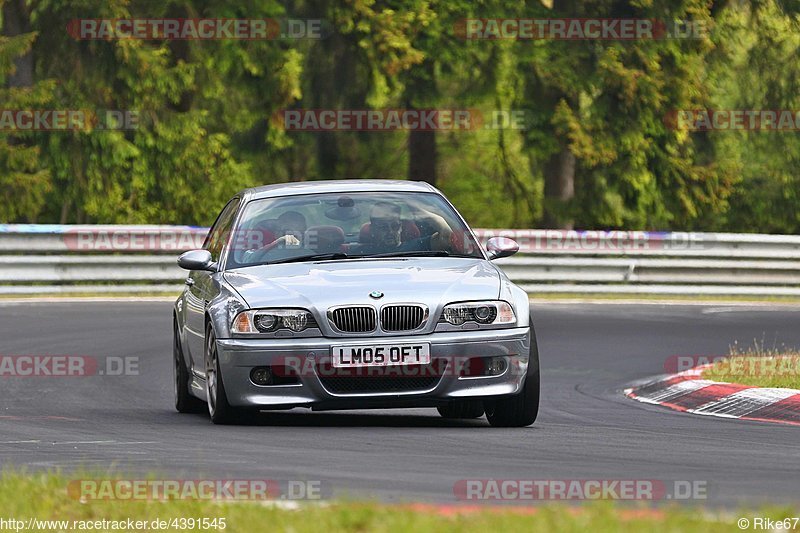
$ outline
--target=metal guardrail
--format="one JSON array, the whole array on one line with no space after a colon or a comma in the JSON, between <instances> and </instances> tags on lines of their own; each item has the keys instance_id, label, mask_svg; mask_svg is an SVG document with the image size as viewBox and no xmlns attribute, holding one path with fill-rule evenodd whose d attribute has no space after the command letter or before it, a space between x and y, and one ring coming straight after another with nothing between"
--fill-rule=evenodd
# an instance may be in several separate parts
<instances>
[{"instance_id":1,"label":"metal guardrail","mask_svg":"<svg viewBox=\"0 0 800 533\"><path fill-rule=\"evenodd\" d=\"M626 232L571 232L548 230L476 230L482 244L492 236L508 236L520 242L520 254L496 261L513 280L531 293L575 293L800 296L800 236L749 234ZM0 294L25 294L131 292L178 293L186 273L176 266L176 256L182 251L202 246L207 229L187 226L110 226L0 225Z\"/></svg>"}]
</instances>

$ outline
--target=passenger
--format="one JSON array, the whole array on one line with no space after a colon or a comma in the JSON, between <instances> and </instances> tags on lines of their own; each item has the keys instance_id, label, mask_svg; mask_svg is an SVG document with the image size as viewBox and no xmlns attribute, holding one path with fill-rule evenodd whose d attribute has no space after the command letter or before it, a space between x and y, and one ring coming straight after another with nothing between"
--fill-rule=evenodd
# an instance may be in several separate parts
<instances>
[{"instance_id":1,"label":"passenger","mask_svg":"<svg viewBox=\"0 0 800 533\"><path fill-rule=\"evenodd\" d=\"M244 253L243 262L250 262L254 263L263 261L265 254L271 250L278 248L298 248L302 246L303 236L307 228L307 223L304 215L296 211L286 211L277 218L275 226L280 236L269 243L260 247L249 250Z\"/></svg>"}]
</instances>

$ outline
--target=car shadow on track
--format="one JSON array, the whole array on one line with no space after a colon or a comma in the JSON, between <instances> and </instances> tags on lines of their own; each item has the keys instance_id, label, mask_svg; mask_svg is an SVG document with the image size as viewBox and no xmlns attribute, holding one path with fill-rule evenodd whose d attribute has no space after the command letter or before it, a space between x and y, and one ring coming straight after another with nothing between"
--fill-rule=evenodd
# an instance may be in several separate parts
<instances>
[{"instance_id":1,"label":"car shadow on track","mask_svg":"<svg viewBox=\"0 0 800 533\"><path fill-rule=\"evenodd\" d=\"M239 426L316 427L412 427L473 428L490 427L487 420L483 417L476 419L447 419L440 417L433 409L431 417L417 414L403 414L400 410L395 414L387 414L385 410L372 413L339 411L335 412L315 412L306 410L279 411L264 411L248 415L235 425ZM206 414L202 413L194 415L180 415L184 417L189 417L199 422L211 423Z\"/></svg>"}]
</instances>

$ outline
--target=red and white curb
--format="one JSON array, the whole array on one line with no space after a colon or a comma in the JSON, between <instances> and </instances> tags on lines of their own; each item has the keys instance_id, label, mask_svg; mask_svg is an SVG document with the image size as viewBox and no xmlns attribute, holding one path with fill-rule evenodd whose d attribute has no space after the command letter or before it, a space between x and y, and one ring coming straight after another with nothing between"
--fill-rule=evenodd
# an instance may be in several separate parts
<instances>
[{"instance_id":1,"label":"red and white curb","mask_svg":"<svg viewBox=\"0 0 800 533\"><path fill-rule=\"evenodd\" d=\"M663 406L675 410L700 415L800 425L800 390L781 388L765 388L701 379L702 372L712 365L702 365L676 374L661 377L624 390L625 396L641 402Z\"/></svg>"}]
</instances>

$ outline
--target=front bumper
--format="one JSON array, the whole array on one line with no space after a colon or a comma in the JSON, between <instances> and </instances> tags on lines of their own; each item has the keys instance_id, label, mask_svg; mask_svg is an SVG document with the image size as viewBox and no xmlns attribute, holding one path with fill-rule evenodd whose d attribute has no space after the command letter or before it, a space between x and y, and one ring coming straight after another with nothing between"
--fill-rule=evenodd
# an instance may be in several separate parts
<instances>
[{"instance_id":1,"label":"front bumper","mask_svg":"<svg viewBox=\"0 0 800 533\"><path fill-rule=\"evenodd\" d=\"M443 332L421 335L363 338L217 339L220 369L228 401L232 406L270 409L303 406L317 410L389 407L438 406L460 398L481 398L514 394L521 390L529 363L538 366L538 360L529 361L530 349L530 329L526 327L498 330ZM425 386L421 389L409 384L409 390L386 392L332 392L320 368L330 364L332 345L363 344L367 341L382 344L430 343L431 360L446 361L446 368L437 382ZM299 384L259 386L250 381L250 373L254 367L281 365L288 360L299 365ZM497 376L465 377L459 375L458 362L472 357L501 357L506 360L505 371ZM409 378L397 375L398 380Z\"/></svg>"}]
</instances>

